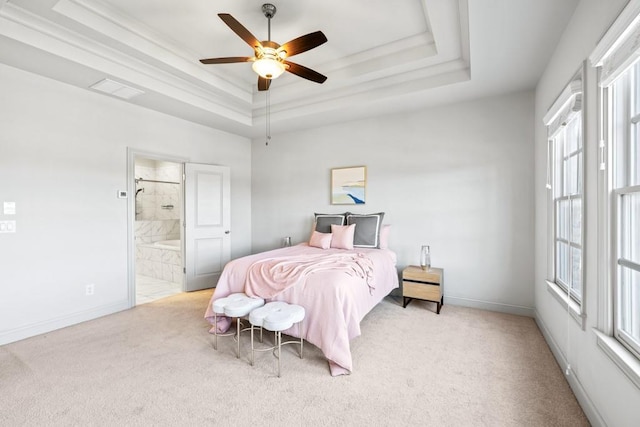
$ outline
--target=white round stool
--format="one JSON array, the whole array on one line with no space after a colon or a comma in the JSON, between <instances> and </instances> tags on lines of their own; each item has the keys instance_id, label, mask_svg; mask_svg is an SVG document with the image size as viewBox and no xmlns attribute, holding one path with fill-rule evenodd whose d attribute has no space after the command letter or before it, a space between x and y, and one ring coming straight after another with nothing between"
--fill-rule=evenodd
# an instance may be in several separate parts
<instances>
[{"instance_id":1,"label":"white round stool","mask_svg":"<svg viewBox=\"0 0 640 427\"><path fill-rule=\"evenodd\" d=\"M255 351L267 351L277 349L278 369L278 377L280 377L281 371L281 346L287 344L300 344L300 358L303 359L303 341L300 325L305 316L305 309L300 306L286 303L286 302L277 301L268 303L263 306L252 311L249 316L249 320L251 324L251 347L252 351L251 358L251 365L254 365L255 355ZM275 332L275 346L263 349L254 349L254 327L260 327L262 332L262 328ZM298 324L300 341L290 341L282 342L282 331L291 328L294 324Z\"/></svg>"},{"instance_id":2,"label":"white round stool","mask_svg":"<svg viewBox=\"0 0 640 427\"><path fill-rule=\"evenodd\" d=\"M240 358L240 334L243 329L241 329L241 318L247 316L251 311L264 305L264 299L250 297L243 293L233 293L226 297L215 300L212 304L212 308L215 314L214 319L214 347L217 351L217 342L218 336L230 336L235 335L237 343L237 358ZM237 319L236 329L235 333L218 334L217 329L217 321L218 315L223 315Z\"/></svg>"}]
</instances>

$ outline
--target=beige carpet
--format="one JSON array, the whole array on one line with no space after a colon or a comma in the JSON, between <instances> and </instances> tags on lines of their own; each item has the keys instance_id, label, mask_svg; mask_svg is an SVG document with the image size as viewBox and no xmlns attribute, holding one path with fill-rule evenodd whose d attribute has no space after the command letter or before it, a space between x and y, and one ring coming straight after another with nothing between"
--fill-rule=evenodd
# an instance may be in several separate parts
<instances>
[{"instance_id":1,"label":"beige carpet","mask_svg":"<svg viewBox=\"0 0 640 427\"><path fill-rule=\"evenodd\" d=\"M246 426L279 425L367 426L371 425L484 426L576 426L589 425L533 319L446 305L438 316L434 312L434 304L414 300L405 310L389 296L362 321L362 336L351 342L355 371L349 376L331 377L322 353L312 345L305 346L305 359L297 358L294 346L284 346L282 378L276 377L276 359L269 353L259 354L254 368L247 363L247 340L243 340L244 358L236 360L232 338L221 339L218 352L213 349L207 323L202 318L211 290L175 296L93 321L0 347L0 426L109 425L203 425Z\"/></svg>"}]
</instances>

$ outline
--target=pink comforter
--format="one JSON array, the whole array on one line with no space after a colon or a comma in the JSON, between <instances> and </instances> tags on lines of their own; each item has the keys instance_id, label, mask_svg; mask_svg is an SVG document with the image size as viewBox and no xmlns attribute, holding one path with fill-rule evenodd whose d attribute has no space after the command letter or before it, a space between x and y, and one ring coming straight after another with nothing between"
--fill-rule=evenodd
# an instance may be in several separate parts
<instances>
[{"instance_id":1,"label":"pink comforter","mask_svg":"<svg viewBox=\"0 0 640 427\"><path fill-rule=\"evenodd\" d=\"M211 308L211 302L235 292L246 292L247 276L253 264L259 261L266 261L255 265L263 269L269 266L282 268L282 257L292 257L296 259L315 259L323 267L315 269L307 263L298 264L304 272L299 280L290 280L294 275L280 273L287 283L285 287L272 283L260 282L258 273L253 273L249 293L255 293L255 288L264 288L273 295L268 301L284 301L305 307L306 315L300 329L304 339L320 348L329 362L332 376L351 373L353 367L349 341L360 335L360 322L368 312L392 290L398 287L395 253L389 250L356 248L352 251L337 249L322 249L311 247L304 243L299 245L270 251L235 259L225 266L204 317L213 325L214 314ZM351 257L362 257L367 261L359 264L365 272L370 262L372 268L367 275L348 266L344 259ZM225 332L230 326L229 319L218 317L219 332ZM296 337L300 337L299 328L295 326L283 333ZM329 259L337 260L336 268L327 268ZM289 264L288 268L296 268Z\"/></svg>"}]
</instances>

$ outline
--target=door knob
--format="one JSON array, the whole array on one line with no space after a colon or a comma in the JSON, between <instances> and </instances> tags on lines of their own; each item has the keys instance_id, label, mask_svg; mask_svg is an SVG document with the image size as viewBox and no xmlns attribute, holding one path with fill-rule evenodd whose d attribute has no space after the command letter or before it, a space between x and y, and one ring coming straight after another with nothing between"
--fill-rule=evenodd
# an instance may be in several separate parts
<instances>
[{"instance_id":1,"label":"door knob","mask_svg":"<svg viewBox=\"0 0 640 427\"><path fill-rule=\"evenodd\" d=\"M230 234L230 230L226 230L225 233L226 234Z\"/></svg>"}]
</instances>

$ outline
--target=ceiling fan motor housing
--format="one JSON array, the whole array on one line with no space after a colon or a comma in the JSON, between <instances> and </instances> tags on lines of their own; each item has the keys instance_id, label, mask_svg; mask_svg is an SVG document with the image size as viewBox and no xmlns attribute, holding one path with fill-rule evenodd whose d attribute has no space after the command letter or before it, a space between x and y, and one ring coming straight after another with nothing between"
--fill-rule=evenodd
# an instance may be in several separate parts
<instances>
[{"instance_id":1,"label":"ceiling fan motor housing","mask_svg":"<svg viewBox=\"0 0 640 427\"><path fill-rule=\"evenodd\" d=\"M277 10L275 6L275 5L268 3L262 5L262 11L265 17L269 19L273 18L275 15Z\"/></svg>"}]
</instances>

